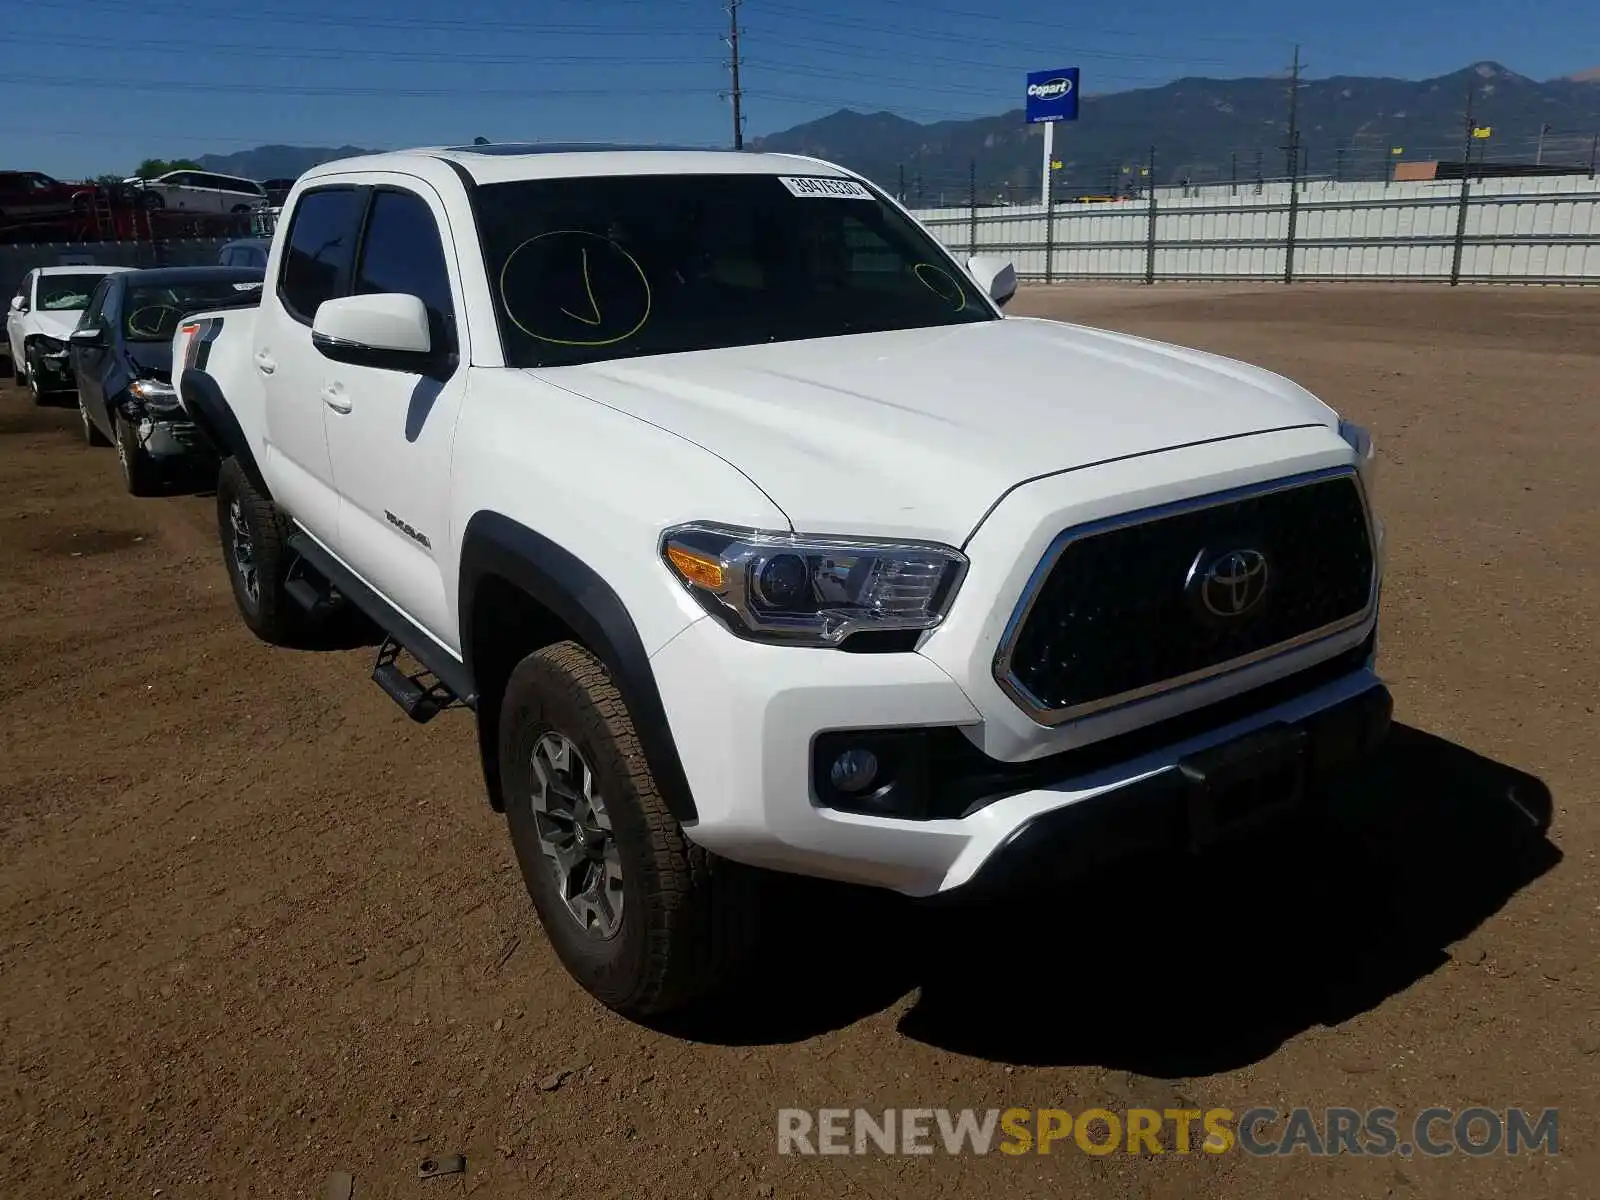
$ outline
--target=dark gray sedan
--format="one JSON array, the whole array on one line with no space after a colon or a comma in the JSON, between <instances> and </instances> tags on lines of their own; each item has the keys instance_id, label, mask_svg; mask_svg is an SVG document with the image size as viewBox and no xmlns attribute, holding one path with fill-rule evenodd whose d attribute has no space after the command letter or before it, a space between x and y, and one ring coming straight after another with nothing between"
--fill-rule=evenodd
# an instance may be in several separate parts
<instances>
[{"instance_id":1,"label":"dark gray sedan","mask_svg":"<svg viewBox=\"0 0 1600 1200\"><path fill-rule=\"evenodd\" d=\"M125 483L131 494L142 495L156 491L163 477L200 450L192 423L187 419L171 386L171 342L183 317L190 312L260 303L262 270L230 267L178 267L122 272L106 277L95 289L69 342L85 438L91 445L109 442L116 446Z\"/></svg>"}]
</instances>

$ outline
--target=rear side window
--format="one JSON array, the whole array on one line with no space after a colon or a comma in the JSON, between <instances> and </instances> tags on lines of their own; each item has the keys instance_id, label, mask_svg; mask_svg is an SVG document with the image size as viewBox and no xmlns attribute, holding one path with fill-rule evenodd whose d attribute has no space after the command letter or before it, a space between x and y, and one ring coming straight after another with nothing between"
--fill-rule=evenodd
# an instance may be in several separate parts
<instances>
[{"instance_id":1,"label":"rear side window","mask_svg":"<svg viewBox=\"0 0 1600 1200\"><path fill-rule=\"evenodd\" d=\"M353 294L402 293L418 296L427 308L431 334L436 345L448 345L453 337L453 309L448 271L439 230L431 209L421 197L407 192L385 190L375 192L362 245Z\"/></svg>"},{"instance_id":2,"label":"rear side window","mask_svg":"<svg viewBox=\"0 0 1600 1200\"><path fill-rule=\"evenodd\" d=\"M293 318L309 325L322 301L348 294L355 237L359 222L361 194L351 187L311 191L302 195L295 207L278 283L278 297Z\"/></svg>"}]
</instances>

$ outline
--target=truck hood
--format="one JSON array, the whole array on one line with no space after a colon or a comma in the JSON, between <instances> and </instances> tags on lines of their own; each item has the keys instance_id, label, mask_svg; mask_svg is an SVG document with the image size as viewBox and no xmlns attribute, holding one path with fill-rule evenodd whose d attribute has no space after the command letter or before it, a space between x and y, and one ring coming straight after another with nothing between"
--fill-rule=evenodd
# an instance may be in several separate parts
<instances>
[{"instance_id":1,"label":"truck hood","mask_svg":"<svg viewBox=\"0 0 1600 1200\"><path fill-rule=\"evenodd\" d=\"M1336 413L1283 377L1230 359L1124 335L1046 320L1010 317L996 321L616 360L589 365L530 370L529 374L689 439L736 467L768 494L800 532L895 536L961 544L999 497L1018 482L1083 466L1216 439L1310 424L1336 424Z\"/></svg>"}]
</instances>

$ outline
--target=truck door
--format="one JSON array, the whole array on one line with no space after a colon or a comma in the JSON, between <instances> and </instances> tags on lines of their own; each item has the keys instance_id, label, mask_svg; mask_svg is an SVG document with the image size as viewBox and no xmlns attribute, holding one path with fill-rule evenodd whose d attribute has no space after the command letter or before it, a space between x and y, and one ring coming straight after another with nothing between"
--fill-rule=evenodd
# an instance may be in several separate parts
<instances>
[{"instance_id":1,"label":"truck door","mask_svg":"<svg viewBox=\"0 0 1600 1200\"><path fill-rule=\"evenodd\" d=\"M267 280L256 322L253 366L264 388L267 462L263 464L278 504L312 535L329 546L336 544L340 503L329 456L326 420L330 414L323 397L329 369L337 367L313 346L311 323L322 301L347 295L366 189L343 185L308 190L299 197L292 212L276 280Z\"/></svg>"},{"instance_id":2,"label":"truck door","mask_svg":"<svg viewBox=\"0 0 1600 1200\"><path fill-rule=\"evenodd\" d=\"M426 307L435 344L456 347L456 365L448 378L435 379L405 370L353 365L325 360L324 397L333 474L340 493L340 549L348 564L406 615L455 653L451 607L437 553L447 553L452 541L449 519L450 458L455 425L466 388L468 355L462 290L454 255L445 249L455 245L442 201L427 183L397 175L392 183L374 181L352 279L351 294L402 293L419 296Z\"/></svg>"}]
</instances>

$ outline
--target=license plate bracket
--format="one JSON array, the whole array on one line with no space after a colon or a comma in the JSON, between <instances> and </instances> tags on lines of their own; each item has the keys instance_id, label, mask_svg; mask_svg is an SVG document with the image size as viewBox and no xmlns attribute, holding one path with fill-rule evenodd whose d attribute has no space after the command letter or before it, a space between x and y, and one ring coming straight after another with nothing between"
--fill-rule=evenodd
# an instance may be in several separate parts
<instances>
[{"instance_id":1,"label":"license plate bracket","mask_svg":"<svg viewBox=\"0 0 1600 1200\"><path fill-rule=\"evenodd\" d=\"M1177 763L1178 773L1185 782L1189 849L1195 852L1250 831L1298 807L1304 799L1308 735L1303 728L1281 724L1267 727L1237 739L1185 757Z\"/></svg>"}]
</instances>

